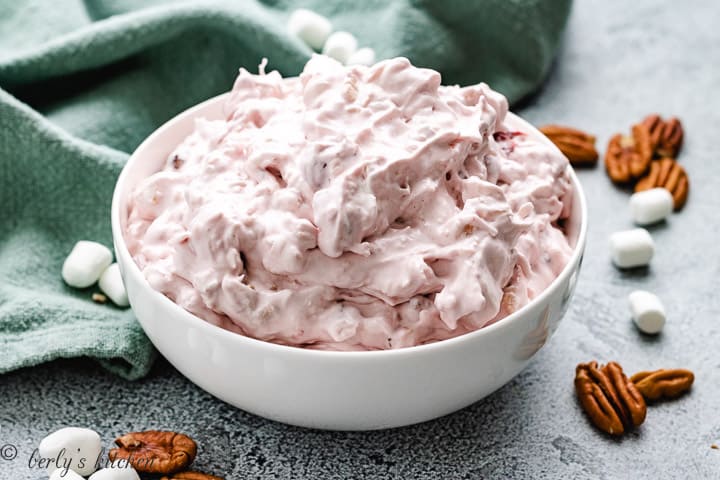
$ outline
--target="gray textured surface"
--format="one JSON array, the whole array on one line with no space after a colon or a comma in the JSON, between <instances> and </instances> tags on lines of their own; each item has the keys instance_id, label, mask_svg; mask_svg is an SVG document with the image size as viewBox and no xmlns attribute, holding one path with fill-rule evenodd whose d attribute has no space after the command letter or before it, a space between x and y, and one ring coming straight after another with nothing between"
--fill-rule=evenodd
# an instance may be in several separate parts
<instances>
[{"instance_id":1,"label":"gray textured surface","mask_svg":"<svg viewBox=\"0 0 720 480\"><path fill-rule=\"evenodd\" d=\"M64 361L0 376L0 444L16 444L20 455L14 462L0 460L0 477L14 480L46 478L43 473L27 468L27 458L44 433L67 424L96 428L108 444L116 435L133 429L158 428L183 430L197 438L201 446L197 467L235 478L720 478L720 451L709 447L720 440L720 361L716 355L720 337L720 296L716 294L720 261L718 213L720 209L720 164L715 143L720 122L718 86L720 82L720 7L713 0L684 2L578 0L558 63L541 94L519 112L534 123L563 122L597 133L602 147L610 135L653 111L681 116L688 132L681 160L691 175L691 195L686 209L652 230L658 251L650 270L619 273L609 264L606 240L611 232L631 226L626 209L627 195L611 186L601 168L580 173L589 201L591 225L585 262L572 306L554 338L523 373L491 397L457 413L435 421L402 429L365 433L337 433L305 430L269 422L229 407L190 384L162 361L147 379L134 383L119 381L87 361ZM610 439L591 428L576 403L571 384L576 363L591 359L621 361L628 372L648 368L682 366L696 371L696 383L691 394L677 401L653 406L643 427L620 440ZM624 296L636 287L656 291L665 302L670 317L664 332L657 338L644 337L635 330L629 318Z\"/></svg>"}]
</instances>

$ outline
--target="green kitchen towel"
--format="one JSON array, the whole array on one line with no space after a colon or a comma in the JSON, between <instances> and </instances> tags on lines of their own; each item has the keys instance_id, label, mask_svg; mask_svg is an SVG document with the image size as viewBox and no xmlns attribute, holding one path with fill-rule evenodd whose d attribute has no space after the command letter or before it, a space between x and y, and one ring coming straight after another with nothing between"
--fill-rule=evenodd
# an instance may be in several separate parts
<instances>
[{"instance_id":1,"label":"green kitchen towel","mask_svg":"<svg viewBox=\"0 0 720 480\"><path fill-rule=\"evenodd\" d=\"M66 286L59 276L63 260L78 239L96 240L111 247L109 209L114 182L129 153L155 128L189 106L229 89L240 65L254 71L263 57L269 58L269 68L288 76L299 73L312 52L303 43L287 35L284 27L293 8L306 7L328 16L336 29L351 31L362 46L374 47L380 59L404 55L416 64L440 70L445 84L486 82L515 101L536 89L547 72L570 9L570 0L263 0L186 1L150 0L0 0L0 373L62 357L90 356L124 378L138 378L147 373L156 354L130 311L91 301L95 288L77 291Z\"/></svg>"}]
</instances>

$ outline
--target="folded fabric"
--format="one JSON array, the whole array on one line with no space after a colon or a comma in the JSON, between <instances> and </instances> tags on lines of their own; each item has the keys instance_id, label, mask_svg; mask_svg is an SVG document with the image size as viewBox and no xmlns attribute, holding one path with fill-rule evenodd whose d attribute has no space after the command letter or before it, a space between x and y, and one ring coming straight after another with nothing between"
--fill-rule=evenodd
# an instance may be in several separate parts
<instances>
[{"instance_id":1,"label":"folded fabric","mask_svg":"<svg viewBox=\"0 0 720 480\"><path fill-rule=\"evenodd\" d=\"M250 0L241 1L95 0L0 2L0 373L62 357L94 357L110 370L130 380L147 374L156 353L130 311L91 301L95 287L77 291L65 285L60 276L62 262L78 239L94 240L111 246L109 212L113 185L128 155L155 128L185 108L229 89L240 66L254 70L264 56L283 75L296 75L312 53L308 47L286 34L285 25L292 10L303 6L328 16L336 29L353 32L361 45L375 48L379 59L405 55L416 64L440 70L445 84L486 82L515 101L537 89L549 67L570 9L570 0L543 1L465 0L332 1Z\"/></svg>"}]
</instances>

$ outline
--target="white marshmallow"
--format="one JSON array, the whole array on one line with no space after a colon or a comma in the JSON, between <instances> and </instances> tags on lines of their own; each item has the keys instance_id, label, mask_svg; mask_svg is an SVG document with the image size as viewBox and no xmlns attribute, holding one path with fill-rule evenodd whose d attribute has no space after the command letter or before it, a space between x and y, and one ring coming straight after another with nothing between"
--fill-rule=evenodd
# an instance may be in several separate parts
<instances>
[{"instance_id":1,"label":"white marshmallow","mask_svg":"<svg viewBox=\"0 0 720 480\"><path fill-rule=\"evenodd\" d=\"M354 54L357 48L357 39L350 33L343 31L338 31L331 34L327 39L322 49L322 53L335 59L344 64L348 62L349 58Z\"/></svg>"},{"instance_id":2,"label":"white marshmallow","mask_svg":"<svg viewBox=\"0 0 720 480\"><path fill-rule=\"evenodd\" d=\"M61 468L56 470L49 476L49 480L84 480L83 476L82 476L75 472L71 470L66 471Z\"/></svg>"},{"instance_id":3,"label":"white marshmallow","mask_svg":"<svg viewBox=\"0 0 720 480\"><path fill-rule=\"evenodd\" d=\"M350 56L347 61L347 65L364 65L369 66L374 64L376 59L376 55L373 49L368 47L364 47L359 49Z\"/></svg>"},{"instance_id":4,"label":"white marshmallow","mask_svg":"<svg viewBox=\"0 0 720 480\"><path fill-rule=\"evenodd\" d=\"M304 42L310 47L316 50L320 50L322 48L332 31L332 25L328 19L312 11L305 9L297 9L290 16L287 27L290 34L297 37Z\"/></svg>"},{"instance_id":5,"label":"white marshmallow","mask_svg":"<svg viewBox=\"0 0 720 480\"><path fill-rule=\"evenodd\" d=\"M99 470L89 477L89 480L141 480L135 469L129 466L125 467L119 466L113 466Z\"/></svg>"},{"instance_id":6,"label":"white marshmallow","mask_svg":"<svg viewBox=\"0 0 720 480\"><path fill-rule=\"evenodd\" d=\"M654 253L654 243L648 231L642 228L638 228L630 230L618 232L611 235L610 240L611 256L615 265L620 268L628 268L648 265Z\"/></svg>"},{"instance_id":7,"label":"white marshmallow","mask_svg":"<svg viewBox=\"0 0 720 480\"><path fill-rule=\"evenodd\" d=\"M63 473L66 465L71 470L82 476L91 475L95 470L95 465L102 450L100 437L98 433L87 428L65 427L45 437L40 443L38 450L40 457L58 459L58 462L54 462L48 466L48 473L58 472ZM57 478L74 478L66 476Z\"/></svg>"},{"instance_id":8,"label":"white marshmallow","mask_svg":"<svg viewBox=\"0 0 720 480\"><path fill-rule=\"evenodd\" d=\"M631 293L628 297L632 318L638 329L647 334L656 334L660 332L664 326L666 317L665 310L663 305L658 297L650 292L638 290Z\"/></svg>"},{"instance_id":9,"label":"white marshmallow","mask_svg":"<svg viewBox=\"0 0 720 480\"><path fill-rule=\"evenodd\" d=\"M127 307L129 303L127 294L119 268L118 263L113 263L101 274L99 281L99 286L102 291L108 297L118 306L123 307Z\"/></svg>"},{"instance_id":10,"label":"white marshmallow","mask_svg":"<svg viewBox=\"0 0 720 480\"><path fill-rule=\"evenodd\" d=\"M79 241L75 245L63 264L62 273L63 280L69 285L76 288L84 288L88 287L96 282L102 273L112 262L113 255L110 249L99 243L90 241Z\"/></svg>"},{"instance_id":11,"label":"white marshmallow","mask_svg":"<svg viewBox=\"0 0 720 480\"><path fill-rule=\"evenodd\" d=\"M673 198L669 191L663 188L654 188L633 194L630 198L630 208L633 220L637 225L647 225L661 221L671 214L673 210Z\"/></svg>"}]
</instances>

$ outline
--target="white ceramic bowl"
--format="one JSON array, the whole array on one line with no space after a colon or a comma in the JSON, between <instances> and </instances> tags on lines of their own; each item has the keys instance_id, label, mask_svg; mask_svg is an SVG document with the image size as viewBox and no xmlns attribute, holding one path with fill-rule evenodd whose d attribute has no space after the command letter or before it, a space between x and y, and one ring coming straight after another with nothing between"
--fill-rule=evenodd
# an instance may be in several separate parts
<instances>
[{"instance_id":1,"label":"white ceramic bowl","mask_svg":"<svg viewBox=\"0 0 720 480\"><path fill-rule=\"evenodd\" d=\"M573 172L574 206L568 224L568 234L574 247L572 258L557 279L531 303L497 323L469 334L431 344L395 350L362 352L340 352L309 350L268 343L229 332L206 322L183 309L150 287L128 252L123 236L127 195L140 180L157 171L172 149L192 132L195 118L221 119L225 94L195 106L167 122L144 141L133 154L118 179L112 203L112 225L115 250L133 310L152 343L186 377L205 390L236 407L273 420L306 427L345 430L365 430L403 426L436 418L474 403L501 387L521 371L557 328L572 295L585 244L587 216L584 194ZM547 139L528 123L511 114L508 120L510 127L527 132L548 143Z\"/></svg>"}]
</instances>

